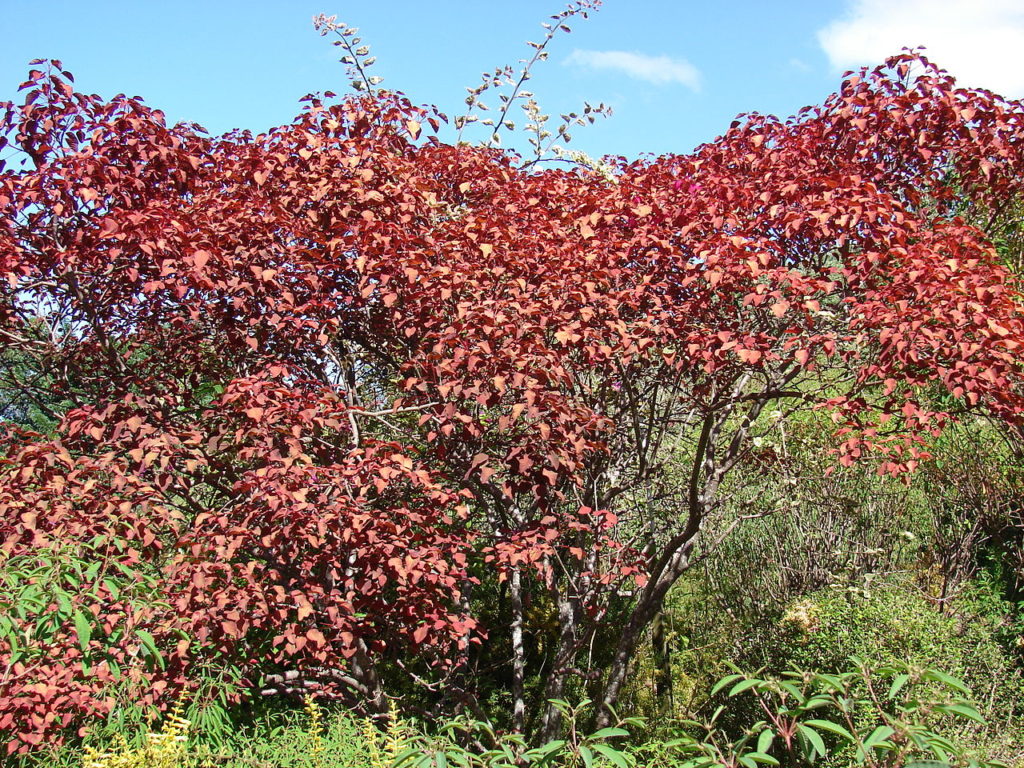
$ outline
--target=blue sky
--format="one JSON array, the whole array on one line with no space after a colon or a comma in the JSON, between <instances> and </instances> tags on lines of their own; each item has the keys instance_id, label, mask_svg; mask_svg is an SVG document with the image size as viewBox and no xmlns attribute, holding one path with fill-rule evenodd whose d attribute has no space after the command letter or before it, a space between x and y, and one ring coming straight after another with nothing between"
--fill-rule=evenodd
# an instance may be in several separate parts
<instances>
[{"instance_id":1,"label":"blue sky","mask_svg":"<svg viewBox=\"0 0 1024 768\"><path fill-rule=\"evenodd\" d=\"M836 90L844 69L877 62L904 46L927 45L931 56L969 84L1024 98L1024 0L606 0L603 8L553 44L550 59L537 69L531 85L544 111L554 115L576 109L585 101L609 103L615 115L588 128L575 130L572 146L595 156L688 151L721 133L738 113L756 111L786 116ZM107 96L120 92L141 96L175 120L192 120L217 133L238 127L259 131L289 121L299 109L298 98L313 90L345 91L346 81L338 50L313 30L311 16L324 12L357 27L377 58L375 73L384 77L383 86L405 92L414 102L435 104L452 116L464 109L465 87L477 84L482 72L528 55L525 41L541 39L540 22L564 6L559 0L519 0L515 2L380 0L374 4L333 0L208 0L204 2L0 0L5 45L0 48L0 100L14 99L32 57L60 58L75 75L79 89Z\"/></svg>"}]
</instances>

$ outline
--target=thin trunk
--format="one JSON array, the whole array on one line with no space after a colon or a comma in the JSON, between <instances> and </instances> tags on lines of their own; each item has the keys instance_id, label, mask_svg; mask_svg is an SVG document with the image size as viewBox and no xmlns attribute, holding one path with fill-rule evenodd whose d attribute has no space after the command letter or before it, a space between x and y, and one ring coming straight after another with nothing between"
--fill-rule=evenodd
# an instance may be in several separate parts
<instances>
[{"instance_id":1,"label":"thin trunk","mask_svg":"<svg viewBox=\"0 0 1024 768\"><path fill-rule=\"evenodd\" d=\"M692 542L691 537L659 571L659 581L649 583L621 633L608 672L595 722L598 729L611 725L613 712L617 704L629 672L631 662L635 655L647 627L661 611L667 592L687 568L689 561L689 553Z\"/></svg>"},{"instance_id":2,"label":"thin trunk","mask_svg":"<svg viewBox=\"0 0 1024 768\"><path fill-rule=\"evenodd\" d=\"M750 404L740 423L726 443L723 454L719 456L721 433L734 409L744 400L743 391L750 380L750 375L743 375L732 388L731 404L713 405L704 417L690 471L687 493L687 521L683 529L668 541L649 571L649 580L620 635L605 682L596 719L596 727L603 728L611 724L613 711L619 699L633 659L647 627L660 612L669 589L689 567L691 551L726 474L740 459L751 427L767 403L784 393L763 396ZM779 381L770 383L773 391L794 379L798 368L787 373L783 372Z\"/></svg>"},{"instance_id":3,"label":"thin trunk","mask_svg":"<svg viewBox=\"0 0 1024 768\"><path fill-rule=\"evenodd\" d=\"M512 613L512 625L513 676L512 683L513 705L513 728L515 732L520 733L524 732L526 711L525 698L525 654L523 642L523 601L521 572L519 568L514 568L510 580L510 597Z\"/></svg>"},{"instance_id":4,"label":"thin trunk","mask_svg":"<svg viewBox=\"0 0 1024 768\"><path fill-rule=\"evenodd\" d=\"M369 655L367 646L361 638L357 644L356 651L351 660L351 669L352 675L361 685L366 692L366 708L375 715L382 716L388 714L388 706L381 682L374 664Z\"/></svg>"},{"instance_id":5,"label":"thin trunk","mask_svg":"<svg viewBox=\"0 0 1024 768\"><path fill-rule=\"evenodd\" d=\"M596 719L596 728L603 728L611 725L613 713L628 675L629 669L650 618L635 610L620 636L608 672Z\"/></svg>"},{"instance_id":6,"label":"thin trunk","mask_svg":"<svg viewBox=\"0 0 1024 768\"><path fill-rule=\"evenodd\" d=\"M560 699L564 697L567 678L574 659L579 648L576 623L576 612L572 602L568 597L559 596L558 609L561 630L558 646L545 690L545 710L537 736L541 743L548 742L556 738L561 726L562 714L548 702L553 699Z\"/></svg>"},{"instance_id":7,"label":"thin trunk","mask_svg":"<svg viewBox=\"0 0 1024 768\"><path fill-rule=\"evenodd\" d=\"M671 653L666 624L666 617L663 609L659 609L652 622L652 649L654 660L655 691L659 712L663 714L671 713L673 709L673 683L671 661Z\"/></svg>"}]
</instances>

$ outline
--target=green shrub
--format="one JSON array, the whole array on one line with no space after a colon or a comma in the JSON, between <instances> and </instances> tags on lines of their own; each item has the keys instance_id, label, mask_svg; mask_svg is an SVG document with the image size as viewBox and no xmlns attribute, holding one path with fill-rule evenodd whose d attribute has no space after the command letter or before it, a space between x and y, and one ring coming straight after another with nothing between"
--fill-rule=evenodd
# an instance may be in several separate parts
<instances>
[{"instance_id":1,"label":"green shrub","mask_svg":"<svg viewBox=\"0 0 1024 768\"><path fill-rule=\"evenodd\" d=\"M1003 755L1024 754L1024 677L1019 650L1011 645L1013 606L1002 601L981 583L975 583L941 613L909 577L885 581L871 591L831 588L819 591L791 604L772 629L766 626L767 639L748 653L744 662L777 670L792 668L836 669L850 656L857 656L876 666L905 661L913 665L944 669L967 683L986 719L986 726L965 724L963 737L977 749Z\"/></svg>"},{"instance_id":2,"label":"green shrub","mask_svg":"<svg viewBox=\"0 0 1024 768\"><path fill-rule=\"evenodd\" d=\"M968 697L968 688L959 680L939 670L900 663L879 667L852 658L853 669L835 673L788 671L778 676L750 675L738 672L721 679L712 690L710 698L724 702L706 719L684 721L682 725L688 729L673 739L649 743L640 749L646 768L755 768L765 765L799 768L817 764L845 768L857 765L866 768L955 768L973 768L1006 766L985 754L976 754L960 737L959 720L982 724L983 718ZM748 716L740 729L721 725L736 709Z\"/></svg>"}]
</instances>

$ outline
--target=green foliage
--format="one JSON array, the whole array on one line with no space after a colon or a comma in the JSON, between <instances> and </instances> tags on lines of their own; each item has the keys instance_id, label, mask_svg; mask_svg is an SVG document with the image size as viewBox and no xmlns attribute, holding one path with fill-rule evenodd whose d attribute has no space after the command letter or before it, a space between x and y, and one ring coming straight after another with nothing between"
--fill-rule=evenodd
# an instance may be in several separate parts
<instances>
[{"instance_id":1,"label":"green foliage","mask_svg":"<svg viewBox=\"0 0 1024 768\"><path fill-rule=\"evenodd\" d=\"M188 710L180 706L159 728L142 726L114 732L102 728L104 736L81 748L66 747L17 758L17 768L160 768L166 764L168 768L330 768L520 768L527 765L542 768L632 768L637 762L624 745L631 733L643 725L636 718L623 718L611 726L592 733L579 729L592 707L588 700L575 706L563 701L553 702L566 717L567 733L561 738L532 749L520 735L499 732L489 723L462 718L445 722L430 731L416 721L400 718L394 710L382 724L341 709L328 709L308 699L304 707L269 714L237 728L226 740L221 734L211 734L180 713Z\"/></svg>"},{"instance_id":2,"label":"green foliage","mask_svg":"<svg viewBox=\"0 0 1024 768\"><path fill-rule=\"evenodd\" d=\"M179 707L169 714L162 730L156 732L147 730L141 744L136 747L131 746L122 733L111 751L102 751L86 746L82 764L83 768L175 768L185 762L188 748L188 733L192 724L181 716L181 711Z\"/></svg>"},{"instance_id":3,"label":"green foliage","mask_svg":"<svg viewBox=\"0 0 1024 768\"><path fill-rule=\"evenodd\" d=\"M431 736L421 731L414 735L395 762L395 768L444 768L449 765L465 768L519 768L524 765L543 768L631 768L636 764L634 758L625 748L624 741L644 724L639 718L620 718L611 726L588 732L582 727L591 713L593 702L586 699L575 705L563 700L550 701L563 717L565 732L561 737L531 749L521 735L497 732L490 723L461 719L444 724Z\"/></svg>"},{"instance_id":4,"label":"green foliage","mask_svg":"<svg viewBox=\"0 0 1024 768\"><path fill-rule=\"evenodd\" d=\"M906 659L913 663L940 666L966 678L975 689L986 690L995 684L1004 685L1002 701L1013 702L1021 689L1018 662L995 638L1002 615L987 612L981 598L966 595L941 613L908 579L894 579L870 593L845 591L834 588L823 590L792 606L782 618L777 650L779 663L833 667L849 654L858 655L877 663ZM975 590L983 594L980 585Z\"/></svg>"},{"instance_id":5,"label":"green foliage","mask_svg":"<svg viewBox=\"0 0 1024 768\"><path fill-rule=\"evenodd\" d=\"M976 725L985 721L963 681L939 669L902 663L874 665L853 658L853 666L836 673L789 671L780 675L746 674L738 670L715 683L708 700L719 705L710 716L675 722L665 738L636 741L645 723L637 718L617 718L612 726L589 732L585 726L593 703L552 702L564 717L565 729L560 737L532 749L520 735L499 732L489 723L460 718L428 730L420 723L399 717L394 710L382 724L341 709L328 709L307 698L304 708L274 713L237 728L227 741L210 736L177 710L160 726L119 733L81 750L65 748L23 757L15 765L19 768L155 768L166 765L184 768L479 768L753 768L764 765L797 768L814 765L836 768L889 768L931 765L946 768L998 768L1009 764L972 751L963 738L962 724ZM739 731L727 724L734 709L742 714L756 712Z\"/></svg>"},{"instance_id":6,"label":"green foliage","mask_svg":"<svg viewBox=\"0 0 1024 768\"><path fill-rule=\"evenodd\" d=\"M158 604L161 596L154 591L155 580L145 569L126 565L116 555L123 543L98 535L92 541L79 543L52 541L49 547L25 553L9 554L0 550L0 641L9 648L9 663L30 664L49 653L54 644L61 642L69 630L85 661L110 665L115 678L120 677L116 661L102 650L137 641L158 665L159 654L146 630L131 628L114 616L103 624L87 608L115 601L152 606Z\"/></svg>"},{"instance_id":7,"label":"green foliage","mask_svg":"<svg viewBox=\"0 0 1024 768\"><path fill-rule=\"evenodd\" d=\"M756 768L761 765L798 767L814 765L831 757L831 765L876 767L909 766L932 759L942 766L997 767L1004 763L974 756L956 737L958 718L982 724L983 718L968 697L969 691L960 680L936 669L900 664L876 667L854 658L854 670L831 674L791 670L779 676L755 676L737 672L721 679L712 690L712 698L724 694L725 701L707 719L683 721L692 731L677 738L647 747L655 761L680 768ZM734 702L745 699L755 701L761 718L746 724L738 738L732 728L721 728L720 721Z\"/></svg>"},{"instance_id":8,"label":"green foliage","mask_svg":"<svg viewBox=\"0 0 1024 768\"><path fill-rule=\"evenodd\" d=\"M972 595L965 595L940 613L920 587L907 577L883 582L871 591L832 587L821 590L791 604L773 628L763 624L759 640L754 632L746 636L753 641L743 656L745 665L762 665L771 670L840 667L848 655L856 655L875 667L887 668L905 661L915 668L941 668L962 679L978 694L978 705L987 723L961 723L960 738L980 754L1015 754L1024 748L1020 738L1023 714L1024 688L1019 652L1011 646L1000 644L1001 624L1011 612L979 584ZM744 716L749 719L759 710L752 701ZM740 727L727 717L731 728Z\"/></svg>"},{"instance_id":9,"label":"green foliage","mask_svg":"<svg viewBox=\"0 0 1024 768\"><path fill-rule=\"evenodd\" d=\"M141 768L150 764L143 762L129 762L145 756L146 750L163 745L162 735L172 731L176 739L187 735L188 749L176 757L175 768L257 768L389 768L387 739L394 737L394 732L380 731L371 723L341 710L325 710L318 706L308 704L304 709L291 709L261 716L244 725L235 725L227 739L220 733L211 734L186 717L169 719L162 728L139 726L112 733L105 727L99 730L102 735L84 748L65 747L22 757L14 764L20 768L119 768L123 765ZM403 742L390 748L393 753L402 746Z\"/></svg>"}]
</instances>

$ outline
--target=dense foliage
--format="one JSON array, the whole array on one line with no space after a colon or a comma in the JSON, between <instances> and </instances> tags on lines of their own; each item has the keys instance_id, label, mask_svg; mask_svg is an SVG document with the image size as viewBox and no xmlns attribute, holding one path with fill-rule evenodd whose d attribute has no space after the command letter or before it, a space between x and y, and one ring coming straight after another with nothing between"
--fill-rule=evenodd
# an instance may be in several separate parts
<instances>
[{"instance_id":1,"label":"dense foliage","mask_svg":"<svg viewBox=\"0 0 1024 768\"><path fill-rule=\"evenodd\" d=\"M228 706L258 694L314 692L384 716L389 694L432 714L481 709L487 697L507 688L509 725L543 739L557 735L566 711L550 701L589 693L599 726L610 723L647 630L663 613L670 589L750 518L792 518L798 490L828 484L836 466L900 478L928 462L943 431L985 416L1016 441L1024 413L1024 303L1015 282L975 215L1019 201L1024 177L1024 107L986 92L965 90L924 60L907 54L845 80L839 93L786 122L751 114L693 154L564 170L525 162L511 152L438 140L440 115L370 84L350 99L314 95L294 122L257 136L242 131L215 138L130 98L78 94L59 61L39 62L24 85L25 104L0 106L0 140L17 151L0 172L0 376L4 421L0 514L3 618L0 622L0 726L13 753L59 738L130 700L163 709L204 681ZM811 481L778 438L806 427L810 419L824 438ZM953 498L943 513L962 518Z\"/></svg>"}]
</instances>

